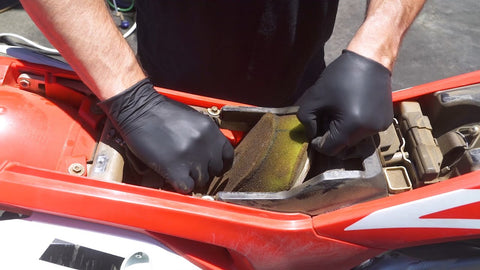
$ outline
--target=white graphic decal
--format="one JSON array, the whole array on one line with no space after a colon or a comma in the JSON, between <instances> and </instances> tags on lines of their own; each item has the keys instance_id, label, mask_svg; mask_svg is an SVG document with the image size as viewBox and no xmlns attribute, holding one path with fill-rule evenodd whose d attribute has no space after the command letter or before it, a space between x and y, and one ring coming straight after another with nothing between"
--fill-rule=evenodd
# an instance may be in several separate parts
<instances>
[{"instance_id":1,"label":"white graphic decal","mask_svg":"<svg viewBox=\"0 0 480 270\"><path fill-rule=\"evenodd\" d=\"M480 219L450 218L419 218L423 216L453 208L466 205L480 201L480 189L462 189L422 199L382 209L372 213L346 228L345 231L372 229L395 228L446 228L469 229L480 229Z\"/></svg>"}]
</instances>

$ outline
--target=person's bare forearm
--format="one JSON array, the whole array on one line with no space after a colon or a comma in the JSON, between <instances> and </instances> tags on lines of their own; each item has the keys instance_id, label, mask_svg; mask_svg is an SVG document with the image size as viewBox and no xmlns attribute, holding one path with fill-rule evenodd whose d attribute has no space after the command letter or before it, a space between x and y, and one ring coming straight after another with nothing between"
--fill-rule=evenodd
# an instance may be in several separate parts
<instances>
[{"instance_id":1,"label":"person's bare forearm","mask_svg":"<svg viewBox=\"0 0 480 270\"><path fill-rule=\"evenodd\" d=\"M399 49L403 37L409 27L425 3L425 0L371 0L367 12L366 19L348 46L347 49L374 60L380 63L392 71Z\"/></svg>"},{"instance_id":2,"label":"person's bare forearm","mask_svg":"<svg viewBox=\"0 0 480 270\"><path fill-rule=\"evenodd\" d=\"M109 98L131 86L146 77L138 63L133 52L116 27L107 9L103 0L21 0L23 7L52 44L54 45L92 91L102 100Z\"/></svg>"}]
</instances>

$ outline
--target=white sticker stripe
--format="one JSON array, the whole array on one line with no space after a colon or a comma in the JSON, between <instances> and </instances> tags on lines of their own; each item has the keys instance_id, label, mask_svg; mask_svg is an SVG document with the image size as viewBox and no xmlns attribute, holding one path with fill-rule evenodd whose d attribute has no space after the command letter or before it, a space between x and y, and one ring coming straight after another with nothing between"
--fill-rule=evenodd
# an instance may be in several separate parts
<instances>
[{"instance_id":1,"label":"white sticker stripe","mask_svg":"<svg viewBox=\"0 0 480 270\"><path fill-rule=\"evenodd\" d=\"M467 229L480 229L480 219L427 218L420 218L420 217L453 208L474 203L480 201L480 190L476 189L462 189L422 199L390 207L376 211L347 227L345 231L363 230L370 229L401 228L444 228Z\"/></svg>"}]
</instances>

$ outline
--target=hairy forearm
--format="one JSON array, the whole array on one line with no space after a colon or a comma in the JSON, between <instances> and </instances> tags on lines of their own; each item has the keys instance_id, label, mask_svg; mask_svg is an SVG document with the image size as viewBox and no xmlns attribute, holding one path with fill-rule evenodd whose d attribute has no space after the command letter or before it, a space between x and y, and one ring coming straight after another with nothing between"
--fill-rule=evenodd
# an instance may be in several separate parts
<instances>
[{"instance_id":1,"label":"hairy forearm","mask_svg":"<svg viewBox=\"0 0 480 270\"><path fill-rule=\"evenodd\" d=\"M423 6L426 0L371 0L367 12L366 19L346 49L356 52L361 55L374 60L380 63L392 71L396 60L402 39L408 29Z\"/></svg>"},{"instance_id":2,"label":"hairy forearm","mask_svg":"<svg viewBox=\"0 0 480 270\"><path fill-rule=\"evenodd\" d=\"M102 101L128 88L145 77L143 72L137 61L133 52L116 27L105 5L103 0L61 0L22 0L22 5L39 28L73 68L80 77Z\"/></svg>"}]
</instances>

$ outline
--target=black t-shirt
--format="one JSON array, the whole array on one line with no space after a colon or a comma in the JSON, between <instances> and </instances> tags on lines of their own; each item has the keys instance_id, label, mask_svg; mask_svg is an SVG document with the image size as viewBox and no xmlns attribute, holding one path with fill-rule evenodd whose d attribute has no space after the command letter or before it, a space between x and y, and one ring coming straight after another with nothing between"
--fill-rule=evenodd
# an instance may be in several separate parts
<instances>
[{"instance_id":1,"label":"black t-shirt","mask_svg":"<svg viewBox=\"0 0 480 270\"><path fill-rule=\"evenodd\" d=\"M339 0L145 0L135 1L137 6L138 42L138 55L144 69L155 84L162 87L262 106L280 107L292 104L301 93L316 80L325 67L324 59L324 45L332 33Z\"/></svg>"}]
</instances>

